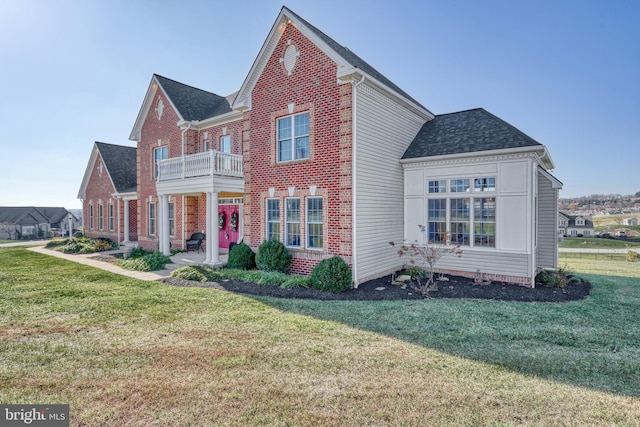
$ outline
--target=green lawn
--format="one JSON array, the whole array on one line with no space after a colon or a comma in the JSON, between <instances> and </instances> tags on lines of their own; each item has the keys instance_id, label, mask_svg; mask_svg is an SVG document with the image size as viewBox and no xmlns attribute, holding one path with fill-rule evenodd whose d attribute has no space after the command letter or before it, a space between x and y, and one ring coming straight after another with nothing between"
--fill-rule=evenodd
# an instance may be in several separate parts
<instances>
[{"instance_id":1,"label":"green lawn","mask_svg":"<svg viewBox=\"0 0 640 427\"><path fill-rule=\"evenodd\" d=\"M592 249L618 249L635 248L640 247L640 242L600 238L592 238L566 237L559 245L560 248L569 248Z\"/></svg>"},{"instance_id":2,"label":"green lawn","mask_svg":"<svg viewBox=\"0 0 640 427\"><path fill-rule=\"evenodd\" d=\"M638 263L611 261L595 270L593 261L562 259L594 283L592 295L584 301L561 304L536 304L465 300L439 300L380 302L328 302L247 297L210 289L182 288L135 280L17 248L1 248L0 253L0 403L70 403L73 426L126 425L135 426L280 425L637 425L640 417L640 298Z\"/></svg>"}]
</instances>

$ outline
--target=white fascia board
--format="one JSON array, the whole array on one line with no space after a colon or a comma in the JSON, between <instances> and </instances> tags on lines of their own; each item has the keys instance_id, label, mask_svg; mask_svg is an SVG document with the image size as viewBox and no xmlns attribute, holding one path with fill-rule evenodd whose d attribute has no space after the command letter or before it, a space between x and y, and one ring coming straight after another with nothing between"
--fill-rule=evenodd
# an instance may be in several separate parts
<instances>
[{"instance_id":1,"label":"white fascia board","mask_svg":"<svg viewBox=\"0 0 640 427\"><path fill-rule=\"evenodd\" d=\"M128 140L139 142L141 138L141 128L150 110L154 100L158 89L159 88L165 96L172 108L180 119L183 120L182 117L170 98L159 83L154 75L151 81L148 89L145 95L141 108L137 117L132 131Z\"/></svg>"},{"instance_id":2,"label":"white fascia board","mask_svg":"<svg viewBox=\"0 0 640 427\"><path fill-rule=\"evenodd\" d=\"M543 154L546 149L543 145L535 146L531 146L494 150L478 151L467 153L460 153L444 155L422 157L418 158L404 159L400 159L401 164L407 164L427 162L432 162L446 160L492 156L519 154L530 153L538 155L538 162L540 158L540 154Z\"/></svg>"},{"instance_id":3,"label":"white fascia board","mask_svg":"<svg viewBox=\"0 0 640 427\"><path fill-rule=\"evenodd\" d=\"M288 25L294 25L296 29L313 43L325 54L337 64L338 73L343 69L347 69L353 66L347 62L305 25L294 16L289 14L287 8L283 7L268 35L249 72L238 93L232 106L233 110L244 111L251 109L251 93L257 81L273 52Z\"/></svg>"},{"instance_id":4,"label":"white fascia board","mask_svg":"<svg viewBox=\"0 0 640 427\"><path fill-rule=\"evenodd\" d=\"M135 192L130 192L120 193L116 192L112 194L113 197L118 198L124 200L137 200L137 193Z\"/></svg>"},{"instance_id":5,"label":"white fascia board","mask_svg":"<svg viewBox=\"0 0 640 427\"><path fill-rule=\"evenodd\" d=\"M361 81L365 84L397 102L417 114L425 120L428 121L432 120L435 116L432 112L425 108L418 105L404 96L393 90L389 87L358 68L354 67L338 69L337 79L341 82L349 82L354 80Z\"/></svg>"}]
</instances>

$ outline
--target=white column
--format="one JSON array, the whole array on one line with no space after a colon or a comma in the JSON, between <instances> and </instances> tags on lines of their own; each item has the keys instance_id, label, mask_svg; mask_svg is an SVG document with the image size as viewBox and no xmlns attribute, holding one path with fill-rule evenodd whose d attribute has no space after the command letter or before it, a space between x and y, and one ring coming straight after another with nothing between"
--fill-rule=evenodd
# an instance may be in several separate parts
<instances>
[{"instance_id":1,"label":"white column","mask_svg":"<svg viewBox=\"0 0 640 427\"><path fill-rule=\"evenodd\" d=\"M206 215L207 220L206 229L206 258L205 263L213 266L217 266L221 265L219 258L219 242L218 219L218 192L207 192Z\"/></svg>"},{"instance_id":2,"label":"white column","mask_svg":"<svg viewBox=\"0 0 640 427\"><path fill-rule=\"evenodd\" d=\"M163 195L159 197L160 205L159 213L160 233L160 250L165 256L170 256L170 241L169 234L168 197L167 195Z\"/></svg>"},{"instance_id":3,"label":"white column","mask_svg":"<svg viewBox=\"0 0 640 427\"><path fill-rule=\"evenodd\" d=\"M129 216L129 201L128 199L124 199L124 236L123 243L129 243L130 241Z\"/></svg>"}]
</instances>

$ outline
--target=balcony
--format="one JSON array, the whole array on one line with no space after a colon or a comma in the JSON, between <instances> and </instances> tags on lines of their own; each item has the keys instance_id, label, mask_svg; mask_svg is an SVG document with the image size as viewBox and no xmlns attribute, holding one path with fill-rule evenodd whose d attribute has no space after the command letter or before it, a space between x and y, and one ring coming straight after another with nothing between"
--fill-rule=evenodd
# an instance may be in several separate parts
<instances>
[{"instance_id":1,"label":"balcony","mask_svg":"<svg viewBox=\"0 0 640 427\"><path fill-rule=\"evenodd\" d=\"M221 152L214 150L210 150L205 152L174 158L160 160L158 164L158 181L161 182L211 176L234 177L243 178L243 159L241 155Z\"/></svg>"}]
</instances>

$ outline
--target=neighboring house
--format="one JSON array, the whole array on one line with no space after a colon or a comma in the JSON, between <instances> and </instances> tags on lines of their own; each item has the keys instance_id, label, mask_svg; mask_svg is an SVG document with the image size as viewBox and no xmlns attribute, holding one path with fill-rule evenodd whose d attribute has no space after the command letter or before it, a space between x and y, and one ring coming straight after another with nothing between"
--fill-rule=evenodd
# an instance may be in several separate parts
<instances>
[{"instance_id":1,"label":"neighboring house","mask_svg":"<svg viewBox=\"0 0 640 427\"><path fill-rule=\"evenodd\" d=\"M219 253L241 239L255 250L265 239L280 239L293 255L293 273L308 274L319 261L338 254L352 267L354 284L401 269L403 262L388 242L440 240L447 234L464 247L461 259L442 259L442 270L472 276L478 271L497 279L531 285L537 268L557 266L557 210L559 183L548 171L554 165L545 147L482 108L437 116L348 49L339 44L284 6L238 92L224 97L155 74L152 78L129 139L137 143L137 185L139 245L168 254L171 247L184 248L184 241L194 232L206 232L206 264L219 265ZM418 224L428 225L426 234L419 233Z\"/></svg>"},{"instance_id":2,"label":"neighboring house","mask_svg":"<svg viewBox=\"0 0 640 427\"><path fill-rule=\"evenodd\" d=\"M137 194L137 183L136 148L99 142L95 142L83 178L78 195L83 203L83 228L86 236L95 238L100 237L107 237L118 243L126 243L137 240L138 235Z\"/></svg>"},{"instance_id":3,"label":"neighboring house","mask_svg":"<svg viewBox=\"0 0 640 427\"><path fill-rule=\"evenodd\" d=\"M52 233L52 229L56 229L60 234L67 234L69 226L69 218L71 218L71 225L73 229L77 229L79 225L79 220L64 208L60 207L0 207L0 239L25 240L50 237Z\"/></svg>"},{"instance_id":4,"label":"neighboring house","mask_svg":"<svg viewBox=\"0 0 640 427\"><path fill-rule=\"evenodd\" d=\"M625 218L623 221L623 225L628 226L637 226L638 224L638 219L633 217L629 218Z\"/></svg>"},{"instance_id":5,"label":"neighboring house","mask_svg":"<svg viewBox=\"0 0 640 427\"><path fill-rule=\"evenodd\" d=\"M558 230L563 236L570 237L592 237L595 235L593 222L591 216L581 215L573 215L566 211L558 211Z\"/></svg>"}]
</instances>

